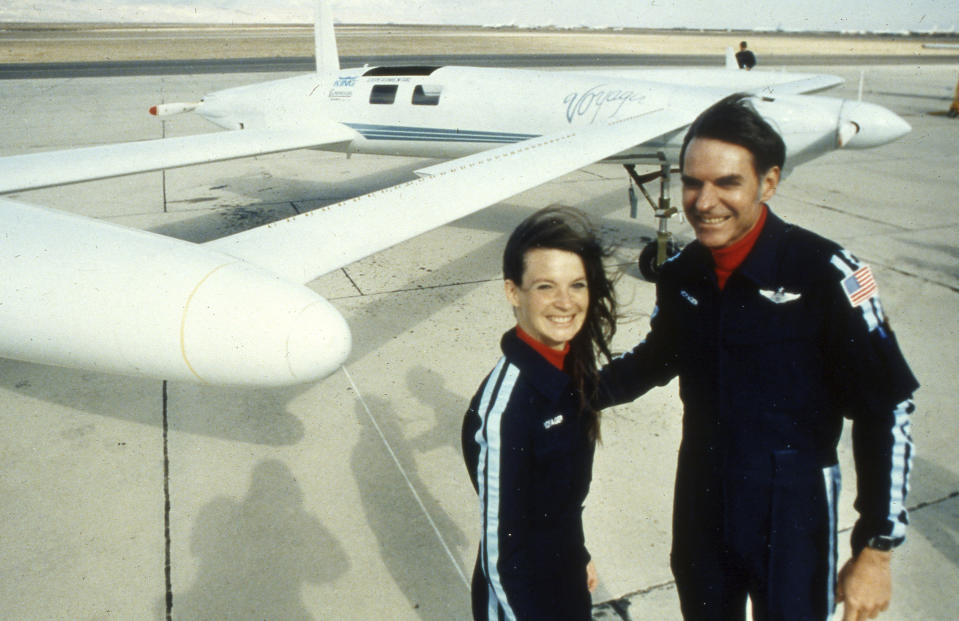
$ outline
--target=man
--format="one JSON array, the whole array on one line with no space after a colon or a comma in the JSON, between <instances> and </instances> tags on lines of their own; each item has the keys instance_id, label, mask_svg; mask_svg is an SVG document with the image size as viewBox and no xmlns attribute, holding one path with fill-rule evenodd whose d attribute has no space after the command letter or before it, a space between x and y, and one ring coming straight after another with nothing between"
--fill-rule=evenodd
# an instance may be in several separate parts
<instances>
[{"instance_id":1,"label":"man","mask_svg":"<svg viewBox=\"0 0 959 621\"><path fill-rule=\"evenodd\" d=\"M747 41L740 41L740 51L735 54L739 68L742 69L750 70L755 66L757 61L753 52L747 49Z\"/></svg>"},{"instance_id":2,"label":"man","mask_svg":"<svg viewBox=\"0 0 959 621\"><path fill-rule=\"evenodd\" d=\"M902 542L907 518L904 504L912 453L909 422L916 381L901 354L882 308L870 271L835 243L778 219L765 204L776 192L786 154L781 137L754 111L745 95L723 99L702 114L690 127L680 154L684 209L697 239L661 268L650 332L640 344L608 365L601 375L608 404L626 402L677 376L685 413L675 488L671 564L686 619L743 619L748 594L755 619L824 620L844 601L844 621L871 618L889 605L891 586L889 563L892 548ZM836 448L845 416L851 419L858 488L856 507L860 515L852 534L852 558L837 576L836 514L839 480Z\"/></svg>"}]
</instances>

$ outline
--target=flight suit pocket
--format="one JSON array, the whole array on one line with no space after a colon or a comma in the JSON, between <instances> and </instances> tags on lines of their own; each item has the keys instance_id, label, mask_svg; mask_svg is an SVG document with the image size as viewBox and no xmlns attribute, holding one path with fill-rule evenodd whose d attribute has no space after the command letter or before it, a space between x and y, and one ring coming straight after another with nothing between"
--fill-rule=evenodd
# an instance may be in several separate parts
<instances>
[{"instance_id":1,"label":"flight suit pocket","mask_svg":"<svg viewBox=\"0 0 959 621\"><path fill-rule=\"evenodd\" d=\"M738 410L761 410L773 412L788 411L802 417L804 413L816 410L818 394L811 387L821 386L825 371L823 353L817 337L818 329L814 322L809 321L798 301L785 304L775 304L765 301L757 308L749 305L723 328L723 356L721 364L725 377L734 380L754 377L753 381L743 382L739 394L733 395L737 402L732 405Z\"/></svg>"},{"instance_id":2,"label":"flight suit pocket","mask_svg":"<svg viewBox=\"0 0 959 621\"><path fill-rule=\"evenodd\" d=\"M556 412L553 416L545 418L542 422L534 437L534 448L537 458L548 458L554 456L558 453L568 453L572 451L575 438L575 428L576 422L568 413Z\"/></svg>"},{"instance_id":3,"label":"flight suit pocket","mask_svg":"<svg viewBox=\"0 0 959 621\"><path fill-rule=\"evenodd\" d=\"M540 484L545 493L552 495L567 493L567 489L574 477L574 465L576 449L576 421L569 413L558 413L546 417L535 432L533 443L533 448L537 474L540 475Z\"/></svg>"},{"instance_id":4,"label":"flight suit pocket","mask_svg":"<svg viewBox=\"0 0 959 621\"><path fill-rule=\"evenodd\" d=\"M824 615L829 572L830 524L831 509L822 468L807 453L790 450L774 451L774 479L772 488L768 570L769 580L769 602L784 606L784 610L811 607Z\"/></svg>"},{"instance_id":5,"label":"flight suit pocket","mask_svg":"<svg viewBox=\"0 0 959 621\"><path fill-rule=\"evenodd\" d=\"M731 317L735 318L723 327L727 343L740 345L763 344L796 341L807 341L812 339L816 331L816 324L809 319L813 316L801 299L782 304L776 304L764 299L755 302L744 304Z\"/></svg>"}]
</instances>

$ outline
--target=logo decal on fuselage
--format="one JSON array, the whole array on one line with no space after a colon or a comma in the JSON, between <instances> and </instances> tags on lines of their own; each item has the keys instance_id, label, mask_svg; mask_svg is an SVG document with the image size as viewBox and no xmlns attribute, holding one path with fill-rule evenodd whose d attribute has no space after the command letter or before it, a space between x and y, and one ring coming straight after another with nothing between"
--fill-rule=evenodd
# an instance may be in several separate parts
<instances>
[{"instance_id":1,"label":"logo decal on fuselage","mask_svg":"<svg viewBox=\"0 0 959 621\"><path fill-rule=\"evenodd\" d=\"M624 106L645 102L646 96L635 91L612 88L604 84L591 87L582 93L576 92L570 93L564 97L563 102L567 105L566 114L567 120L571 123L576 119L586 119L588 123L593 123L602 112L603 118L610 119L618 115Z\"/></svg>"},{"instance_id":2,"label":"logo decal on fuselage","mask_svg":"<svg viewBox=\"0 0 959 621\"><path fill-rule=\"evenodd\" d=\"M341 99L348 99L352 97L353 93L353 88L356 84L357 78L353 76L343 76L345 77L340 77L335 80L331 89L328 93L328 98L332 100Z\"/></svg>"}]
</instances>

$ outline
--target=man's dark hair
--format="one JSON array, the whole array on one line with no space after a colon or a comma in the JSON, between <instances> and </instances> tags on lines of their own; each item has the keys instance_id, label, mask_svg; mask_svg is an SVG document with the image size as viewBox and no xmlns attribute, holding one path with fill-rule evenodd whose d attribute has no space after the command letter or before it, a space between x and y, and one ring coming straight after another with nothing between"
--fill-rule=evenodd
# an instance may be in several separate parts
<instances>
[{"instance_id":1,"label":"man's dark hair","mask_svg":"<svg viewBox=\"0 0 959 621\"><path fill-rule=\"evenodd\" d=\"M774 166L784 168L786 148L781 136L754 108L748 94L738 93L722 99L701 113L688 129L680 152L679 165L683 168L687 147L694 138L709 138L741 146L753 155L754 168L757 176L761 176Z\"/></svg>"}]
</instances>

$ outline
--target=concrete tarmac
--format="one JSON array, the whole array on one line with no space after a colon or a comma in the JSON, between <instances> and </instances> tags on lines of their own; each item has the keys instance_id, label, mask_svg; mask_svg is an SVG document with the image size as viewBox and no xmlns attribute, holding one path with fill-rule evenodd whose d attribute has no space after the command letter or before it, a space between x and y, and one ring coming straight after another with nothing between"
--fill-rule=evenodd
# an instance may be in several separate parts
<instances>
[{"instance_id":1,"label":"concrete tarmac","mask_svg":"<svg viewBox=\"0 0 959 621\"><path fill-rule=\"evenodd\" d=\"M645 334L654 293L633 264L641 242L655 233L651 213L633 221L628 216L626 176L619 167L591 166L321 278L310 285L343 311L354 331L355 351L342 371L317 384L266 390L222 389L128 378L0 360L0 491L0 535L5 563L0 576L0 617L9 619L383 619L436 621L469 618L468 584L479 534L476 501L460 456L459 429L466 402L498 356L498 336L512 324L499 273L501 248L514 225L537 208L559 201L588 210L618 245L619 292L626 316L614 346L626 350ZM907 137L879 149L835 153L799 168L785 181L771 206L784 218L838 240L874 268L891 322L920 383L913 432L917 445L908 542L894 554L894 598L885 620L954 619L959 608L959 463L956 459L955 375L959 374L956 306L959 301L959 219L953 203L959 191L959 122L934 114L949 108L957 66L885 65L867 68L864 97L900 113L914 128ZM19 199L199 242L412 178L420 160L303 151L21 193ZM585 517L588 543L601 575L595 618L672 620L680 618L668 562L672 487L682 410L675 383L607 413ZM286 75L228 74L4 81L0 99L0 154L10 154L211 131L204 121L187 115L160 122L146 111L160 101L191 101L209 91ZM854 473L847 435L842 444L844 482L840 518L844 541L853 522ZM855 98L861 69L852 64L827 68L849 82L830 94ZM671 226L681 239L690 240L690 228L677 220Z\"/></svg>"}]
</instances>

